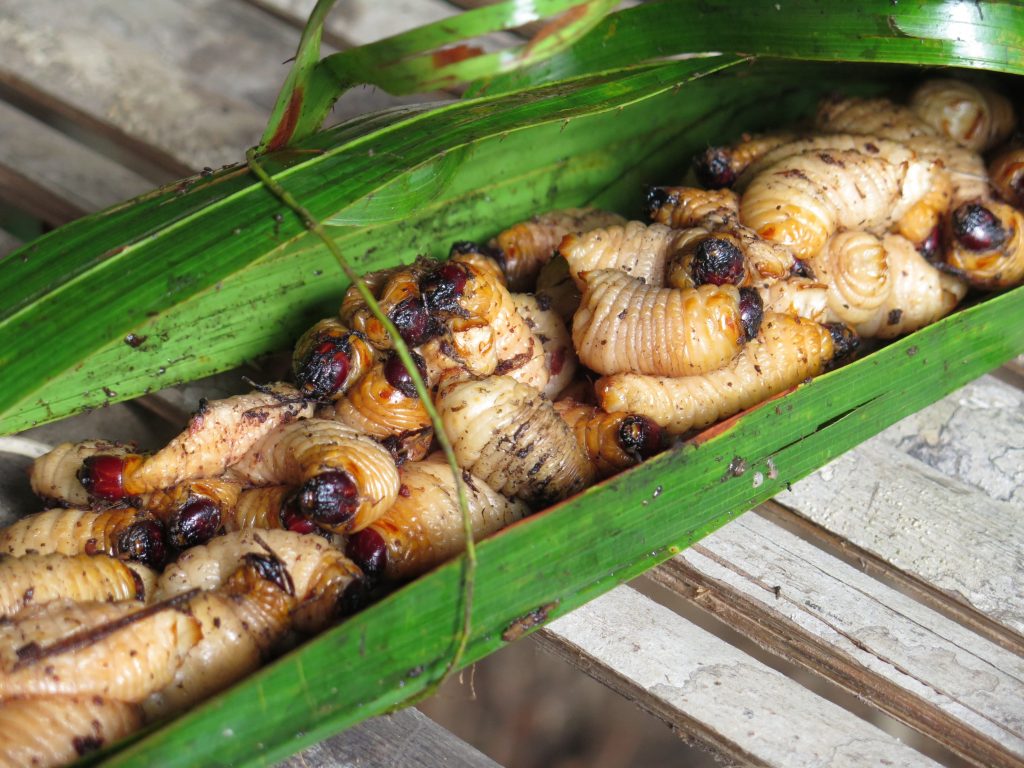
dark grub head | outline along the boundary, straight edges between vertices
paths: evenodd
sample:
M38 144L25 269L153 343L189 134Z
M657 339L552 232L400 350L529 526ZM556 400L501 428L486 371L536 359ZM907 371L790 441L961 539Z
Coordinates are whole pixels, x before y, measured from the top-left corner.
M715 285L732 284L737 285L742 281L744 274L744 260L742 251L730 240L714 237L706 237L696 246L691 262L691 275L695 285L711 284Z

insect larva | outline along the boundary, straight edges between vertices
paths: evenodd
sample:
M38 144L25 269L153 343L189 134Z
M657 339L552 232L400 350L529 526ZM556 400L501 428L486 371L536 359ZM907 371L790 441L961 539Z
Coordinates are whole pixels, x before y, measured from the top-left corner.
M418 396L412 378L397 355L391 351L384 360L377 363L368 373L345 397L334 404L332 418L380 440L394 436L399 437L412 433L418 433L430 428L430 418ZM426 367L422 357L414 352L413 356L422 377L426 377Z
M558 501L580 490L593 480L592 469L565 423L557 414L549 401L533 388L506 376L492 376L485 379L449 382L440 388L436 405L460 465L503 495L517 498L536 508Z
M412 578L455 556L464 550L463 522L451 470L442 456L434 455L423 461L406 464L401 471L402 492L390 510L372 525L350 537L345 551L368 575L394 582ZM474 540L479 540L526 516L530 510L523 502L511 501L490 488L484 481L467 473L464 477L464 486L472 523Z
M420 296L419 280L436 267L436 262L426 258L418 258L414 263L389 270L374 273L366 280L383 314L390 319L405 342L411 346L418 346L441 332L441 328L433 321ZM378 350L391 349L392 343L385 328L372 313L354 285L347 290L339 312L340 318L346 326L362 333Z
M156 595L160 599L198 588L209 590L218 589L244 563L247 556L271 553L280 561L290 580L298 609L294 618L298 628L304 631L316 631L349 607L346 602L360 586L361 572L342 552L320 536L272 529L240 531L217 537L205 545L188 550L166 568L159 580Z
M593 208L578 208L549 212L518 223L500 233L490 243L495 248L508 280L509 290L516 292L528 291L534 289L538 273L558 247L563 237L571 233L581 234L596 228L624 224L625 220L617 214Z
M1024 207L1024 145L1017 143L1004 147L995 154L989 165L989 172L991 184L996 190L1001 198L1018 209Z
M695 227L704 227L712 229L727 223L739 221L739 197L730 189L702 189L694 187L652 187L648 190L646 201L648 214L652 221L677 229L687 229Z
M0 699L22 695L58 694L107 696L126 702L138 702L169 683L185 655L202 638L199 624L194 618L166 604L159 604L140 609L132 603L77 603L58 601L28 608L6 623L0 624Z
M967 292L967 284L959 277L939 270L925 259L907 239L895 234L887 234L882 239L890 276L890 289L885 300L876 310L873 317L854 326L854 330L865 337L892 338L919 329L949 314Z
M425 304L437 316L443 318L453 334L482 326L489 326L493 334L493 347L497 362L494 372L509 376L542 390L547 382L547 373L541 344L517 312L510 293L490 272L479 268L471 262L465 262L457 255L420 281Z
M92 495L113 500L173 486L189 480L221 476L228 466L236 462L264 437L280 425L310 416L313 411L312 403L304 399L293 386L276 382L265 389L212 402L201 401L199 409L191 418L188 427L162 449L151 456L129 455L122 458L103 455L88 457L83 464L79 479Z
M22 768L26 766L41 768L70 764L78 758L119 740L142 726L143 716L140 706L98 696L67 696L55 695L14 697L0 701L0 766L7 768Z
M570 321L579 305L581 297L581 292L570 272L568 262L560 253L556 253L542 268L537 279L537 287L535 295L542 301L548 304L554 312L566 322Z
M891 142L886 142L887 151L876 154L865 154L850 150L815 150L791 155L767 167L752 179L741 197L740 221L765 239L789 246L796 257L805 260L818 252L830 236L840 228L857 229L881 233L898 220L932 187L937 166L916 156L908 150Z
M661 428L646 416L624 413L607 414L594 406L567 399L554 402L554 408L572 429L578 443L593 463L596 475L602 478L613 475L654 455L662 450L662 437Z
M730 146L713 146L693 158L693 167L700 185L710 189L718 189L731 187L742 172L753 162L779 145L792 141L796 135L786 132L758 135L744 134L740 141Z
M322 419L307 419L279 427L230 468L230 479L249 485L298 485L297 498L302 513L324 528L339 533L359 530L381 515L393 502L398 489L398 477L394 461L386 449L370 438L338 422Z
M886 252L880 239L867 232L852 230L833 234L822 250L807 261L818 281L828 286L827 302L830 309L829 321L839 321L853 326L871 319L889 295L891 278Z
M0 553L16 556L55 553L69 555L102 553L122 559L136 560L154 568L162 567L166 559L167 551L164 528L152 516L131 508L121 508L99 512L79 509L53 509L25 517L0 531Z
M293 353L292 367L299 390L307 397L321 401L328 401L342 396L364 375L374 361L374 353L363 334L358 331L351 330L335 319L329 318L317 322L298 339Z
M595 386L600 406L611 413L630 412L645 415L674 435L706 426L734 414L823 371L833 360L849 351L852 337L836 326L828 327L792 315L767 314L757 337L746 344L734 360L722 368L702 375L673 378L626 374L619 374L599 379Z
M936 173L937 179L930 188L939 187L940 192L948 180L951 198L942 213L967 200L988 195L988 187L984 164L978 153L960 146L925 123L910 109L885 99L867 99L849 98L822 102L816 121L816 127L828 133L851 134L865 134L873 137L900 142L923 159L941 164L943 170ZM922 239L920 229L914 230L905 225L905 235L919 245ZM942 199L932 198L928 206L937 211ZM865 145L857 151L870 152L869 146Z
M929 259L941 260L940 230L943 219L949 211L953 200L954 188L950 174L942 172L935 174L932 187L896 222L895 231L912 242L919 251Z
M0 615L11 616L29 604L39 604L64 598L79 601L120 601L133 600L144 603L152 593L156 582L156 574L148 568L134 563L128 563L103 555L68 555L58 554L30 555L0 560Z
M296 499L296 489L290 486L279 485L247 489L241 493L235 506L225 511L224 518L224 527L226 532L244 531L254 529L283 529L298 533L315 533L322 536L332 536L302 515Z
M170 488L143 494L134 500L138 508L151 513L164 524L169 542L177 548L185 548L203 543L220 531L225 512L236 505L241 488L238 484L218 479L205 479L187 482Z
M693 230L675 230L661 224L647 224L637 221L630 221L624 225L595 229L581 235L568 235L560 243L559 252L568 262L570 272L582 290L584 283L581 273L605 269L613 269L642 280L653 286L663 286L668 261L674 252L685 242L694 236Z
M919 86L910 97L910 108L925 122L943 135L974 151L985 151L1005 140L1012 132L1016 124L1012 104L1005 96L982 86L975 86L959 80L947 79L927 80Z
M236 569L214 590L198 593L187 602L187 609L200 623L203 638L187 655L169 684L151 694L143 704L149 718L163 717L174 714L223 689L260 666L292 625L291 616L296 600L287 572L280 561L272 555L261 552L243 555Z
M814 279L795 276L785 280L775 282L760 291L763 301L764 313L796 315L820 323L827 323L831 317L829 303L829 290L828 286Z
M89 440L76 443L66 442L59 445L33 462L30 478L33 491L47 503L68 506L89 506L90 496L78 479L77 475L85 458L102 454L114 456L123 456L133 451L131 446L100 440Z
M573 322L573 340L581 362L593 370L605 374L629 372L669 376L690 375L716 369L733 358L745 339L756 334L759 316L748 317L745 324L741 299L760 305L760 297L751 289L739 289L731 285L705 285L695 289L655 288L616 270L600 270L586 275L587 286Z
M1024 214L1007 204L995 201L966 203L953 211L948 224L948 246L946 254L946 263L969 281L972 286L993 290L1015 286L1024 279Z
M543 294L535 296L524 294L513 294L513 299L517 311L523 318L530 329L542 344L548 376L548 383L541 392L551 400L572 381L578 366L578 361L569 331L561 317L552 309Z
M667 268L665 284L680 288L688 288L708 283L721 284L728 282L742 286L752 286L787 277L793 270L796 264L792 251L787 247L761 238L751 228L739 224L739 199L733 190L704 190L688 187L662 187L651 189L648 195L649 212L654 220L678 228L690 228L690 235L681 238ZM710 237L725 243L708 242Z

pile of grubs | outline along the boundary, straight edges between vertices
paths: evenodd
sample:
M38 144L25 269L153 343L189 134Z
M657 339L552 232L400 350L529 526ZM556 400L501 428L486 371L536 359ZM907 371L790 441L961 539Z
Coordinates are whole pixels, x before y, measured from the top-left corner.
M894 338L947 315L972 288L1001 290L1024 280L1024 145L1010 140L1016 124L1008 99L983 87L949 79L919 85L905 105L885 99L829 98L821 104L812 126L740 139L734 146L712 147L695 158L691 186L653 187L646 196L650 224L594 209L557 210L514 225L484 245L456 242L446 263L423 259L364 279L411 349L461 466L476 537L483 537L662 450L664 445L785 390L851 356L861 338ZM152 454L100 440L62 444L35 462L30 482L49 508L0 532L0 764L58 765L186 708L236 681L270 658L363 605L369 598L458 554L464 545L454 477L437 451L430 421L388 334L355 289L348 290L338 316L320 321L299 339L293 356L294 383L273 383L225 400L201 404L182 434Z

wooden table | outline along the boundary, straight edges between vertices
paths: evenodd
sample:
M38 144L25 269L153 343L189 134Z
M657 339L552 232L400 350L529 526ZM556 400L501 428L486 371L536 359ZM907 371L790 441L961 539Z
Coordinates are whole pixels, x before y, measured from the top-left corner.
M638 585L617 588L541 631L542 644L733 763L786 766L978 764L1024 766L1024 366L1018 361L978 380L868 441L657 569ZM0 1L0 256L37 232L16 211L50 228L202 168L236 161L259 136L312 0L152 0L128 5L110 0L82 0L71 14L58 0ZM288 764L431 765L495 765L413 709L360 727L308 750ZM219 378L32 431L22 437L44 443L97 435L156 443L173 433L199 397L235 391L235 378ZM443 0L361 1L341 3L327 26L331 46L352 46L458 11ZM27 458L0 456L0 499L8 511L31 511L20 472ZM386 95L365 88L345 96L334 114L337 120L396 102ZM699 608L710 632L668 607L674 599ZM892 719L910 726L901 742ZM32 444L23 440L16 449L31 454Z

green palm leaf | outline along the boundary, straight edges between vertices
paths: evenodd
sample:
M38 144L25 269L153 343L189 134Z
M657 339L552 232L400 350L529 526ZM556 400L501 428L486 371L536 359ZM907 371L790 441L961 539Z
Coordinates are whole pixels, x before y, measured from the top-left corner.
M441 257L455 239L480 239L539 210L593 203L636 213L644 183L677 181L690 155L713 139L792 120L807 113L821 94L840 87L879 92L907 73L888 64L954 65L1020 75L1024 45L1024 10L1012 3L899 3L877 0L841 8L808 2L730 3L713 1L650 3L609 17L573 47L510 74L491 63L458 68L458 80L477 78L469 98L443 105L395 109L312 134L338 88L372 75L371 62L395 61L388 84L397 90L437 86L436 70L416 64L442 46L508 23L510 4L460 23L448 36L437 26L340 58L315 61L319 31L313 23L264 139L267 146L288 146L259 162L321 221L360 271L411 261L419 252ZM190 179L61 228L0 262L0 432L7 432L230 367L266 351L285 348L312 320L334 312L345 284L333 259L296 217L240 165ZM517 633L522 616L554 617L654 565L886 425L1024 350L1024 328L1001 321L1024 312L1024 288L988 300L826 376L480 545L473 629L464 663L483 657ZM290 654L235 688L109 758L117 765L235 765L267 763L341 728L400 703L427 686L450 658L459 617L461 568L456 562L434 572ZM285 115L296 87L317 90L296 121ZM749 473L737 477L726 470L734 456L744 458ZM674 56L711 49L713 57L678 60ZM146 339L136 347L124 342L127 333ZM756 488L749 479L758 469L766 479Z

